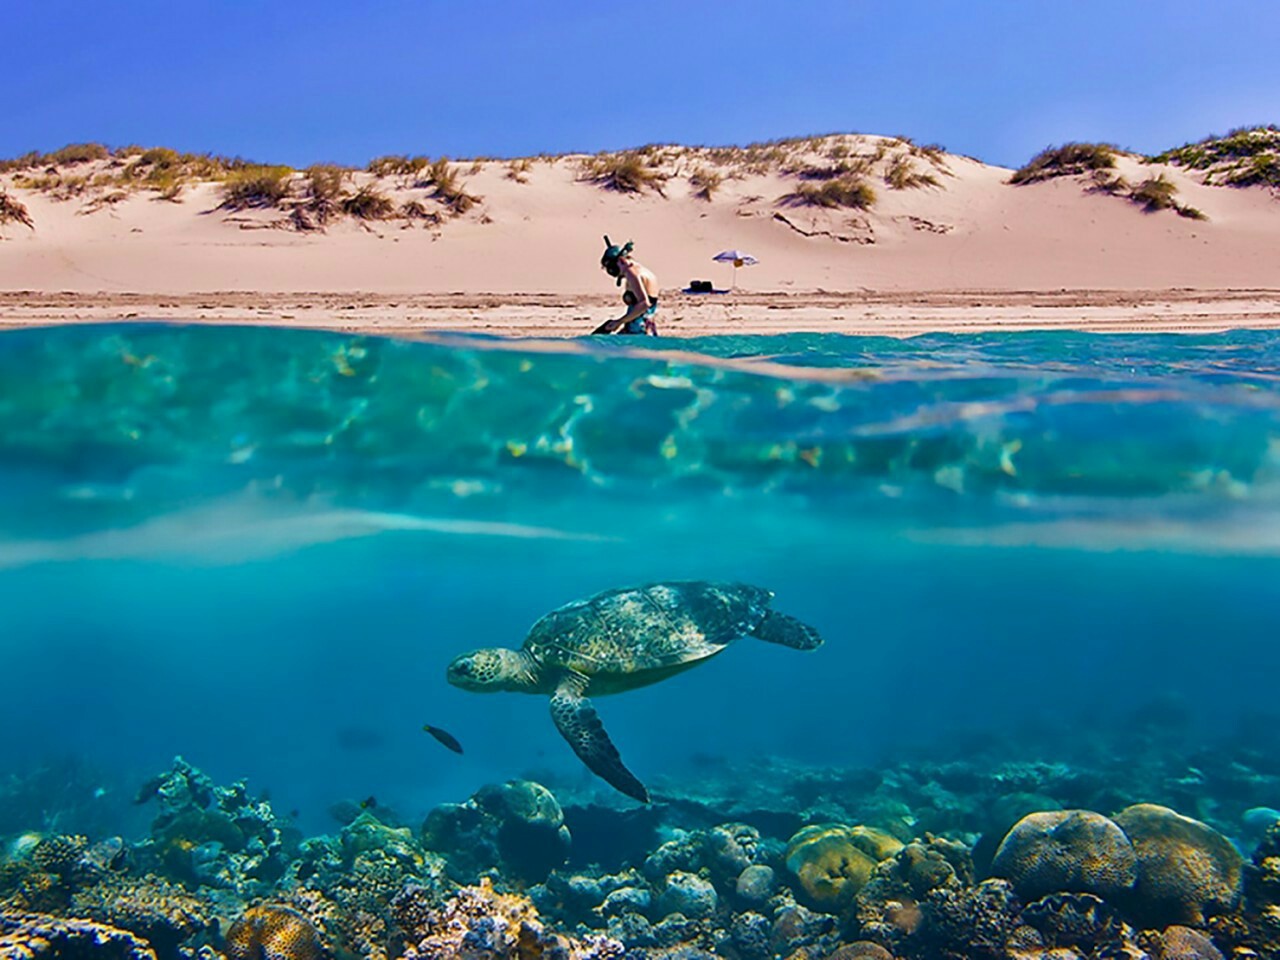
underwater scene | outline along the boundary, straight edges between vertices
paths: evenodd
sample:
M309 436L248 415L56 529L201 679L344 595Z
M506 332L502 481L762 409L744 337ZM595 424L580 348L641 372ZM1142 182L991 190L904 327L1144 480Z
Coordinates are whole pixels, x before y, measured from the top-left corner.
M586 958L1162 960L1280 955L1280 335L939 334L904 340L814 334L681 340L520 341L458 335L403 341L332 332L129 324L0 332L0 958Z

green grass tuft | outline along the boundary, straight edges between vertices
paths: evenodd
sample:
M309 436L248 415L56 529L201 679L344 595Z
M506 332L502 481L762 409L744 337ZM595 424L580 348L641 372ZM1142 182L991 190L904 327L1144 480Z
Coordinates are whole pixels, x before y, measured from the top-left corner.
M1247 128L1237 128L1221 136L1210 136L1200 141L1169 150L1150 158L1151 162L1172 163L1191 169L1205 171L1205 183L1240 187L1255 186L1280 187L1280 127L1269 125Z
M1050 147L1038 154L1026 165L1014 173L1009 182L1015 184L1026 184L1064 176L1072 176L1115 167L1117 148L1109 144L1079 143L1068 143L1058 147Z

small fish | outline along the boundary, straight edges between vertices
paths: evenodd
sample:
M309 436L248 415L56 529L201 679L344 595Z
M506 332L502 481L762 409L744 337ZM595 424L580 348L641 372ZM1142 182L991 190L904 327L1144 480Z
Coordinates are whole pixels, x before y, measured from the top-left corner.
M371 795L359 803L359 807L363 810L372 810L377 808L378 804L375 796Z
M440 743L450 750L459 754L463 754L463 749L460 743L453 735L442 729L429 724L424 724L423 731L429 734Z

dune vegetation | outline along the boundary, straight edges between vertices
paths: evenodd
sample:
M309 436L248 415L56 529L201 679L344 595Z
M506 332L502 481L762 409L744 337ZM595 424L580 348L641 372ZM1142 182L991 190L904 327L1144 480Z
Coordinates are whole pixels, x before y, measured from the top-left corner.
M1280 127L1268 125L1230 130L1226 135L1207 137L1200 141L1166 151L1151 158L1155 162L1175 164L1191 170L1203 171L1205 184L1242 187L1258 185L1280 187Z
M1051 146L1042 151L1011 176L1010 183L1017 185L1033 183L1064 176L1076 176L1114 168L1119 150L1115 146L1103 143L1084 143L1071 142L1058 146Z
M6 191L0 191L0 227L15 222L34 230L34 223L26 206L12 196Z
M1122 153L1114 145L1102 143L1073 143L1044 149L1012 175L1009 182L1015 185L1025 185L1062 177L1088 177L1089 190L1125 198L1151 213L1169 209L1189 219L1208 220L1207 216L1197 208L1179 202L1176 197L1179 188L1162 173L1134 184L1116 172L1117 159ZM1146 158L1132 157L1145 163L1170 162L1167 155Z
M201 186L214 207L240 217L276 213L266 224L306 231L323 230L340 221L398 220L435 227L469 213L484 201L471 186L473 176L498 176L522 185L549 174L564 160L574 182L627 195L716 202L758 202L829 209L869 210L888 191L945 189L954 159L939 145L918 145L907 137L833 134L786 138L737 146L686 146L655 144L623 150L517 158L469 158L457 161L423 154L380 155L362 168L320 163L301 169L212 154L185 153L165 147L110 147L95 143L71 144L49 153L32 152L0 163L0 190L8 190L0 222L29 224L30 216L18 198L24 190L58 201L77 200L86 214L139 196L180 203ZM1144 158L1107 143L1074 142L1046 148L1010 176L1009 183L1022 186L1063 177L1085 177L1089 189L1125 198L1151 212L1171 209L1184 216L1203 219L1205 214L1177 201L1177 187L1164 173L1131 183L1117 169L1118 158L1125 157L1126 171L1135 163L1163 163L1202 173L1206 185L1280 187L1280 127L1242 128ZM677 182L687 189L670 191ZM484 211L479 222L491 222Z

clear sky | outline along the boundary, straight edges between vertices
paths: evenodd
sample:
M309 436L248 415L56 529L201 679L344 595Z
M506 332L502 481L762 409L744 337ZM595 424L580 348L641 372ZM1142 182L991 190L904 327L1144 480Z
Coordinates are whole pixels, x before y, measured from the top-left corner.
M1106 141L1149 153L1237 126L1280 121L1280 4L1273 0L785 0L578 2L567 0L179 0L4 0L0 157L85 141L166 146L303 166L317 161L361 165L377 155L404 153L474 157L611 149L656 142L731 144L840 130L906 136L995 163L1018 166L1046 145L1073 140Z

